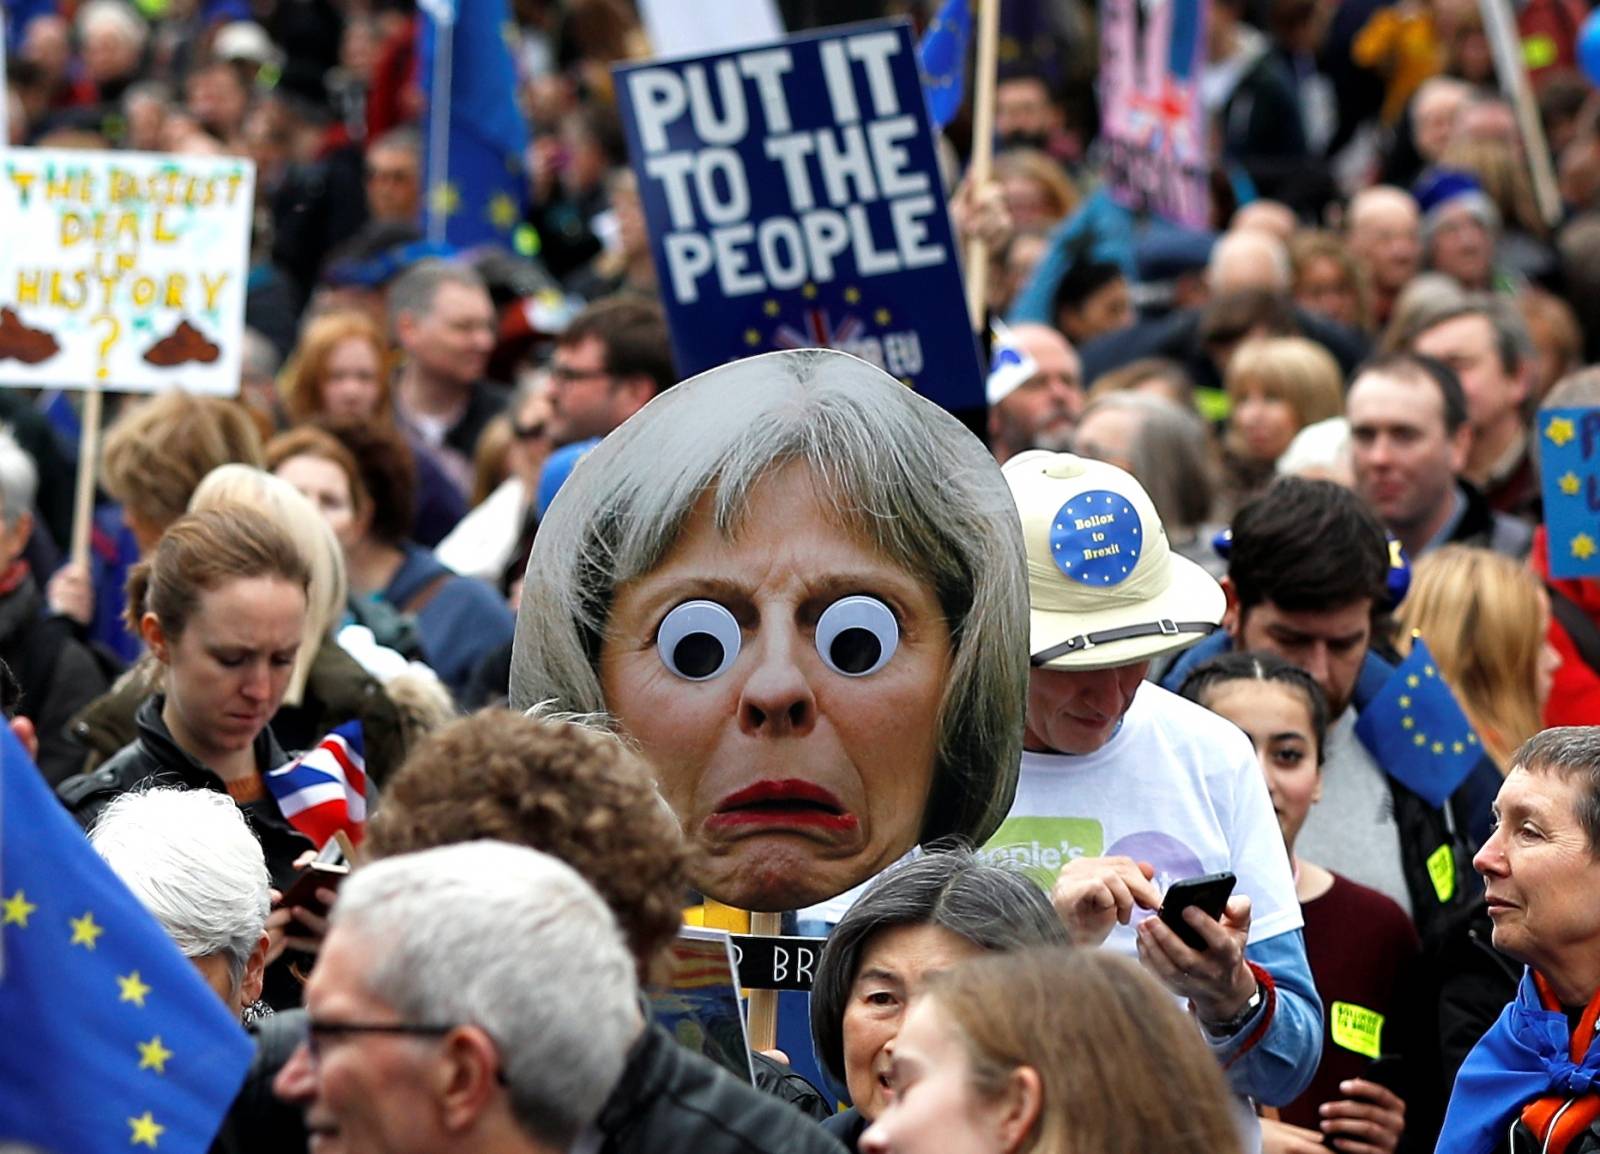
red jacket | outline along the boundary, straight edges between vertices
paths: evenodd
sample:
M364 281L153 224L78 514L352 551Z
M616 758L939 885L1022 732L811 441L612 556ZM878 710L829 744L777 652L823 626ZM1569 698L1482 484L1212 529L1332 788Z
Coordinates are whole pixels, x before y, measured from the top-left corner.
M1543 717L1545 726L1600 725L1600 675L1585 662L1569 634L1552 615L1547 636L1562 658ZM1529 566L1550 588L1561 593L1581 608L1592 622L1600 626L1600 580L1590 578L1562 579L1549 577L1546 528L1541 526L1536 530L1529 558Z

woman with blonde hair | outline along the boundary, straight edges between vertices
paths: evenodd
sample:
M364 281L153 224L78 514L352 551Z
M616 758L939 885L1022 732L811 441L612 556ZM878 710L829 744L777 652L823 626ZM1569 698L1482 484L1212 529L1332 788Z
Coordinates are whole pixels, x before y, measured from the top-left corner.
M860 1142L863 1154L1120 1154L1131 1151L1160 1151L1164 1154L1235 1154L1242 1149L1222 1071L1193 1021L1161 986L1132 961L1103 951L1038 948L977 956L929 979L922 996L912 1002L895 1042L889 1077L893 1098Z
M993 179L1000 184L1008 211L1018 232L1053 228L1076 209L1081 199L1079 192L1065 169L1048 155L1035 149L1013 149L994 158Z
M1236 507L1262 492L1273 476L1274 466L1301 428L1344 412L1342 373L1336 360L1323 346L1301 336L1276 336L1251 339L1240 346L1228 363L1224 383L1232 408L1225 444L1225 459L1229 472L1231 506Z
M1542 714L1560 658L1547 639L1550 617L1549 599L1535 575L1506 556L1484 549L1450 544L1428 553L1415 564L1410 589L1396 616L1403 630L1398 647L1408 652L1413 634L1420 634L1487 751L1504 773L1516 748L1542 729Z

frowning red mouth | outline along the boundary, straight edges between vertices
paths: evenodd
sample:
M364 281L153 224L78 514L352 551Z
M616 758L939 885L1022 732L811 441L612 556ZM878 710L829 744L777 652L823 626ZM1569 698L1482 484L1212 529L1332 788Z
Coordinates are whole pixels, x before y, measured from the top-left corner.
M762 781L735 792L722 799L704 825L709 832L753 832L762 827L841 833L855 832L859 824L857 817L848 811L835 795L820 786L797 778L778 781Z

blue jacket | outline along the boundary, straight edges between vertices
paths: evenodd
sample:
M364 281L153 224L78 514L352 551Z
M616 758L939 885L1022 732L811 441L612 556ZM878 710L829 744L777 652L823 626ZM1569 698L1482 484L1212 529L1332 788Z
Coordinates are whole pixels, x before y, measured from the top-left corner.
M1271 1106L1284 1106L1298 1097L1310 1083L1317 1070L1323 1050L1323 1008L1311 974L1302 931L1296 930L1247 945L1245 958L1270 974L1275 990L1276 1005L1266 1032L1257 1040L1255 1024L1249 1022L1233 1037L1220 1041L1206 1037L1227 1074L1230 1086L1236 1091Z
M480 661L512 641L516 619L503 599L486 583L454 573L423 548L409 542L402 547L406 558L380 596L400 611L415 615L424 659L458 699Z

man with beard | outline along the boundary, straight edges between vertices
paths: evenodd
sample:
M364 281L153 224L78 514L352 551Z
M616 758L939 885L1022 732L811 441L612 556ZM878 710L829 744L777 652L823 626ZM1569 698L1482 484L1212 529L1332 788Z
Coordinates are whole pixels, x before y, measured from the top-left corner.
M1043 324L1027 323L1011 327L1004 346L997 346L996 363L989 377L989 445L999 463L1031 448L1065 448L1085 404L1080 355L1058 331Z

